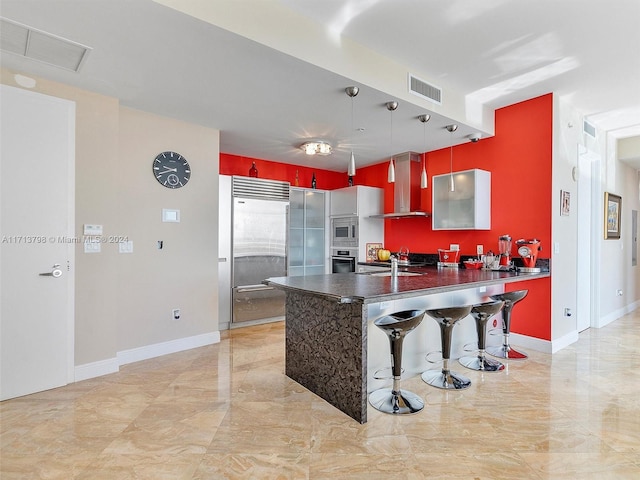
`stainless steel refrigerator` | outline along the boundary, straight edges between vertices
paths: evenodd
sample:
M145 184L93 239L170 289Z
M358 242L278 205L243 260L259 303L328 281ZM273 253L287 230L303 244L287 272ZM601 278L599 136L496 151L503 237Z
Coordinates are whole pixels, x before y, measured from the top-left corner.
M232 327L246 324L280 320L284 319L285 296L283 292L272 287L262 284L263 280L270 277L287 276L287 213L289 202L289 183L245 177L232 177L233 190L232 275Z

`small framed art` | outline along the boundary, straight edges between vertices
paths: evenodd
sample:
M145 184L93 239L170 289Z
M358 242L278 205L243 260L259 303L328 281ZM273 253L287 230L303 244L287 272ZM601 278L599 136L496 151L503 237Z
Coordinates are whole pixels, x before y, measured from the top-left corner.
M604 205L604 239L620 239L621 221L621 206L622 198L617 195L605 192Z

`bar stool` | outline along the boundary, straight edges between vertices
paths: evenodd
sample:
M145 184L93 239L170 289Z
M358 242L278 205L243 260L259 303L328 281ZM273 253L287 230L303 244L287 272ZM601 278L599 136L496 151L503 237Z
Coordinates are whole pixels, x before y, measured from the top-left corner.
M458 360L462 365L470 369L480 371L502 371L505 367L503 363L490 359L485 356L486 337L486 325L488 321L502 309L505 303L504 301L494 301L475 305L471 308L471 314L475 319L478 338L478 351L477 355L463 356Z
M425 314L425 310L409 310L391 314L377 319L373 323L385 332L389 337L393 378L393 387L379 389L369 394L369 402L376 409L385 413L396 414L410 414L418 412L424 408L424 400L416 394L405 390L401 390L399 386L402 369L402 349L404 337L420 324Z
M471 384L470 379L457 373L450 371L449 366L452 332L454 325L461 319L465 317L471 312L472 305L428 310L425 312L440 324L443 363L442 370L429 370L422 373L422 380L432 386L444 389L463 389L468 388Z
M524 359L528 358L526 353L517 351L511 348L509 344L509 340L511 319L511 313L515 304L523 299L528 294L528 290L519 290L521 291L507 292L502 294L492 295L490 298L497 301L504 301L504 304L502 312L503 316L503 345L496 347L487 347L486 352L493 356L500 358L513 359Z

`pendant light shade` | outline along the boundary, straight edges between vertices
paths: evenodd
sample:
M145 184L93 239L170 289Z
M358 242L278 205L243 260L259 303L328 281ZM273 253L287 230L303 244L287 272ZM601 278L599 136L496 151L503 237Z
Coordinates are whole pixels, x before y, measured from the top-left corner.
M390 113L390 145L393 149L393 112L398 108L398 102L394 101L386 102L386 107ZM388 183L395 183L395 168L393 160L391 156L388 169Z
M426 168L424 164L423 163L423 168L421 173L421 177L420 188L423 189L429 188L428 187L428 182Z
M426 168L426 124L430 119L430 115L426 114L422 114L418 118L423 125L423 139L424 143L423 162L420 184L420 188L424 189L428 188L428 180Z
M353 133L354 103L353 98L358 95L359 91L359 87L355 86L351 86L344 89L346 93L351 99L351 115L350 136L351 150L350 159L348 165L348 176L351 177L356 175L355 156L353 150Z
M453 154L453 147L451 144L450 149L450 189L449 187L450 192L454 192L455 190L455 184L453 174L453 168L452 164ZM457 130L458 126L455 124L450 124L452 125L447 125L445 128L451 133L455 132Z
M389 163L388 170L388 183L394 183L395 181L395 169L394 165L393 158L391 158Z
M352 152L351 151L350 159L348 167L348 176L355 176L356 172L355 159L354 153Z

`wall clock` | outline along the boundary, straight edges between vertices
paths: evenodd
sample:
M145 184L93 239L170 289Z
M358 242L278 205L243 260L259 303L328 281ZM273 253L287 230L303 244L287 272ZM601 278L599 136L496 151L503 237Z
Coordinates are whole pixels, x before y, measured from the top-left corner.
M168 188L174 189L182 187L186 185L190 178L191 172L190 166L187 160L181 155L175 152L169 151L160 153L156 156L153 162L153 173L158 182L162 185Z

